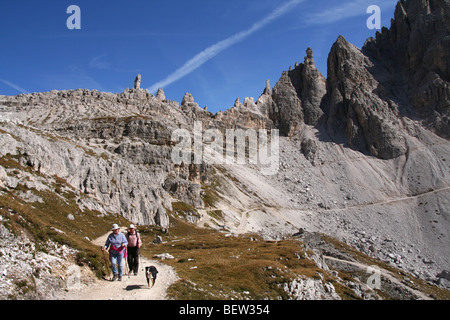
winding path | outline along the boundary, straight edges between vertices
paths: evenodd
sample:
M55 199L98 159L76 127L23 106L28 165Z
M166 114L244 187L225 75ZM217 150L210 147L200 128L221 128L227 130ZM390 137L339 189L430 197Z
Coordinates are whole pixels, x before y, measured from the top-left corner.
M167 299L167 291L168 287L178 280L175 270L171 267L159 261L148 259L141 256L138 275L137 276L131 275L129 276L124 274L121 281L95 280L95 282L79 290L69 292L65 298L72 300L163 300ZM148 288L145 275L144 268L153 264L159 271L156 282L154 287ZM96 245L100 246L104 244L109 233L101 237L92 241ZM124 273L127 270L124 263Z
M419 297L424 300L432 300L432 299L423 293L408 286L404 284L396 277L390 272L384 269L380 268L379 267L380 273L380 275L388 279L392 282L411 292L413 294ZM333 257L327 256L323 256L324 259L326 259L343 263L349 264L365 270L370 266L362 263L345 260L340 259Z

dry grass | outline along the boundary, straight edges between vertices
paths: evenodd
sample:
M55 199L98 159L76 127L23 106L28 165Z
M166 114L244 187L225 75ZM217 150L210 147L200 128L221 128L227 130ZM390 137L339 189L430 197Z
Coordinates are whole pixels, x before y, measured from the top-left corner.
M171 217L171 227L168 234L161 233L157 230L143 229L141 233L144 239L158 234L163 237L164 244L143 246L143 254L150 256L165 252L170 253L176 259L164 261L176 269L177 273L182 279L170 288L169 293L172 299L243 299L247 298L256 299L288 299L287 295L282 288L284 283L288 282L301 275L309 277L318 277L317 272L322 271L310 260L306 258L300 242L295 240L290 240L275 242L261 240L256 235L228 236L215 230L201 229L189 224L175 217Z
M423 280L417 278L384 262L380 261L360 252L359 251L336 239L326 235L320 235L327 242L334 245L335 248L352 256L355 260L368 265L374 265L388 271L403 283L409 286L410 288L418 290L434 299L441 300L450 300L450 291L433 285ZM389 292L383 291L377 291L384 299L396 299ZM352 280L355 274L340 272L341 277L346 277L350 280ZM368 273L362 273L357 276L363 279L368 277Z
M277 241L265 241L256 235L228 236L221 232L212 229L198 228L177 217L177 213L196 211L190 206L179 201L173 204L174 212L170 212L170 227L167 233L161 228L154 226L139 226L144 241L143 254L151 257L155 254L167 252L176 258L165 262L174 267L181 279L169 288L169 296L173 299L289 299L282 286L298 277L319 278L319 272L324 278L324 282L331 282L340 296L345 299L357 299L354 293L330 274L318 268L314 262L306 257L311 255L300 240L292 239ZM112 223L129 224L124 218L116 215L103 215L99 212L85 209L81 211L76 202L78 198L86 195L76 195L63 179L54 176L46 181L50 189L41 191L29 189L20 183L15 190L1 189L0 196L0 214L3 218L2 223L15 233L25 232L37 242L37 250L46 250L45 244L49 239L79 249L78 259L79 264L87 264L101 276L103 271L103 260L100 252L86 237L93 239L105 233ZM412 277L369 257L346 245L330 237L323 236L324 241L333 244L336 248L369 265L377 265L392 272L404 281L408 281L411 286L438 299L450 299L449 291L443 290ZM8 155L0 158L0 164L12 173L16 171L30 173L43 178L39 173L20 163L20 155L15 156ZM27 202L19 196L23 192L30 192L44 201ZM355 274L340 272L339 276L344 280L353 281ZM157 245L150 244L157 234L163 238L163 244ZM210 214L220 216L221 211L211 211ZM68 219L69 214L75 216L74 220ZM379 293L386 298L392 297Z
M87 238L94 239L104 234L110 227L112 223L129 224L127 220L120 216L113 214L104 215L97 211L85 209L81 211L76 202L77 196L62 178L54 177L47 180L49 190L37 190L33 188L29 189L23 184L19 183L15 189L1 189L0 196L0 214L3 218L2 223L17 236L23 232L35 241L37 250L46 251L46 243L50 239L58 243L67 245L78 250L77 260L80 265L86 264L90 266L100 278L103 271L103 258L99 249L93 246ZM18 170L35 174L30 167L23 167L17 157L5 156L0 159L0 164L7 169ZM30 192L41 199L42 201L28 202L23 199L20 194ZM69 213L73 216L74 220L68 218ZM85 197L82 193L79 197Z

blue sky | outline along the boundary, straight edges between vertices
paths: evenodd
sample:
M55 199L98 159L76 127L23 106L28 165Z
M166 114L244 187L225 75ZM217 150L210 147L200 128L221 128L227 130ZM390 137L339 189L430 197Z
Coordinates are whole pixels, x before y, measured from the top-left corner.
M181 101L185 92L190 92L201 107L206 106L213 112L229 109L237 98L252 97L257 99L264 89L267 78L273 87L285 69L303 61L307 47L312 47L317 67L326 77L326 61L330 48L340 34L359 47L377 31L367 29L366 22L370 15L365 12L370 5L378 5L381 9L381 25L389 27L397 0L391 0L198 0L107 0L57 0L1 0L0 5L0 94L5 95L45 91L84 88L110 92L121 92L127 87L132 87L136 74L142 73L142 87L152 90L162 85L168 99ZM81 30L69 30L65 23L70 16L66 11L70 5L78 5L81 10Z

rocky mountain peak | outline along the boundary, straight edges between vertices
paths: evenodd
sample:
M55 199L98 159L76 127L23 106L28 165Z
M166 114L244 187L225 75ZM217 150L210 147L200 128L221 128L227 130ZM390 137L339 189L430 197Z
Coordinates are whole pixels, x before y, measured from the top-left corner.
M313 57L313 51L309 46L306 51L307 54L304 59L304 65L306 66L315 67L315 63Z
M312 49L308 48L303 62L284 72L274 88L272 95L274 107L270 108L269 117L280 127L281 132L289 136L300 133L303 124L315 126L321 123L326 124L328 134L337 141L343 141L352 148L385 159L394 158L404 154L407 150L406 141L411 134L409 125L405 127L400 119L404 116L422 119L425 125L434 132L447 139L450 135L450 85L449 81L450 69L450 26L450 0L435 0L431 1L400 1L397 5L390 29L384 28L376 34L376 38L368 39L361 50L346 40L343 36L339 36L330 51L328 59L328 75L327 79L316 69Z
M237 108L241 105L242 105L240 102L239 98L236 98L235 102L234 103L233 107Z
M156 95L156 99L160 100L161 101L167 100L166 99L166 97L163 89L161 88L159 88Z
M377 66L378 80L384 87L391 98L399 102L403 114L422 119L424 123L430 130L447 139L450 137L450 116L449 112L450 96L450 1L446 0L432 0L428 1L398 1L390 29L383 28L381 32L377 32L375 39L369 39L362 49L365 55L371 58Z
M138 74L135 80L134 85L134 89L140 90L138 89L140 89L141 81L141 74Z
M194 102L194 98L193 98L192 94L188 93L184 93L186 94L184 95L181 104L181 106L188 107L197 106L198 108L198 104Z
M322 100L326 93L326 81L324 77L315 66L312 48L306 49L306 55L302 64L296 64L295 68L283 72L281 77L273 89L273 100L276 105L276 112L272 115L272 119L283 127L282 132L288 135L292 135L300 129L302 123L310 125L316 125L319 121L323 114L322 107Z
M268 94L266 95L271 95L272 93L270 84L270 80L268 78L266 81L266 86L263 92L263 95Z
M301 131L301 128L304 123L304 117L302 103L287 71L283 71L280 79L273 88L272 97L275 104L276 108L271 116L274 121L280 128L280 132L288 136L292 136Z
M367 151L374 156L385 159L393 158L402 155L406 152L406 148L401 126L398 122L398 106L392 101L383 96L379 89L379 84L375 77L370 71L375 67L371 60L366 56L355 46L346 41L344 37L340 36L332 47L328 59L327 99L328 105L326 112L328 130L331 135L337 138L342 135L346 143L352 148L363 152Z

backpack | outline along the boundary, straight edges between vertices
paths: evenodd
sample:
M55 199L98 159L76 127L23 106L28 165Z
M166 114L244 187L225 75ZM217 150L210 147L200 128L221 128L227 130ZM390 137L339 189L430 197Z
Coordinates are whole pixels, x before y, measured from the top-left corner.
M136 229L135 232L134 236L136 236L136 244L138 244L140 240L140 236L138 231ZM128 239L130 235L134 235L132 234L128 231L127 234L127 239Z

